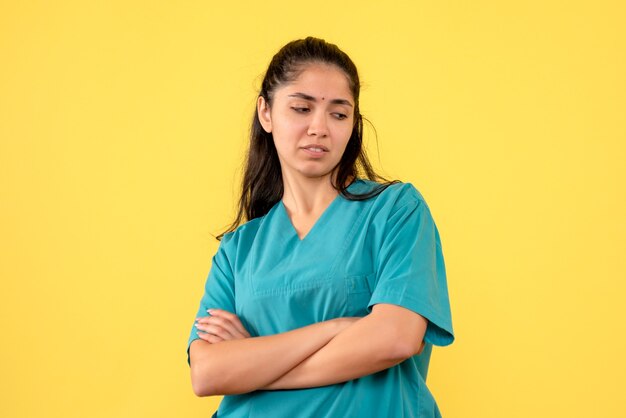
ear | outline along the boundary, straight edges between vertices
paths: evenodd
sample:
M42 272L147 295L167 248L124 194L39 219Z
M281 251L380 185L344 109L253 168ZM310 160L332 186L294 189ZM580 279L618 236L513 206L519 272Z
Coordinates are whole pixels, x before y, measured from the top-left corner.
M268 104L262 96L259 96L257 102L257 110L259 121L263 128L267 133L272 133L272 126L271 119L270 108Z

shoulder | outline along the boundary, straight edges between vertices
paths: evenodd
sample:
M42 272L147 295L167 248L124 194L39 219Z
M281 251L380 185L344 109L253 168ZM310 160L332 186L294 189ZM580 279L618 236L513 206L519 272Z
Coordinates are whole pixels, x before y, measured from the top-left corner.
M422 193L412 183L407 182L398 181L389 185L380 193L374 197L376 206L384 207L393 212L396 210L406 206L415 206L422 205L428 209L428 206ZM364 186L363 188L367 190L372 190L383 185L371 180L361 179L360 181Z
M251 244L254 240L261 225L267 214L248 221L240 225L234 230L223 235L219 245L218 252L222 252L230 258L234 259L239 252L248 250Z
M240 241L245 241L247 237L254 236L258 229L263 217L259 217L246 222L240 225L233 231L224 234L220 242L220 246L232 247L237 245Z

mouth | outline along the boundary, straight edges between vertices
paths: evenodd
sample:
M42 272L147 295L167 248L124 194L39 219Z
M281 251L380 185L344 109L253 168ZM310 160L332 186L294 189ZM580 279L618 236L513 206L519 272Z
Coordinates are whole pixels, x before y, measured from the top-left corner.
M302 147L302 149L303 149L319 153L324 152L328 152L328 148L320 144L312 144Z
M320 145L315 144L311 145L309 145L300 148L310 157L316 158L320 158L324 156L328 151L327 147Z

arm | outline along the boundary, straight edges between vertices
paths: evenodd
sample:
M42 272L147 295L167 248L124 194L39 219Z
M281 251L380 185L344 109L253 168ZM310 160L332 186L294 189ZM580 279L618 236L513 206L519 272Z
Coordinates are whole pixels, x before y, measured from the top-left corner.
M318 323L275 335L229 340L213 343L201 339L193 341L190 347L191 376L194 393L198 396L208 396L246 393L265 386L279 378L326 344L336 335L352 323L352 319L337 318L333 320Z
M372 313L360 319L334 337L330 342L280 378L262 388L267 390L303 388L321 386L343 382L374 373L391 367L420 352L423 346L422 342L428 322L425 318L408 309L393 304L378 304L373 307Z

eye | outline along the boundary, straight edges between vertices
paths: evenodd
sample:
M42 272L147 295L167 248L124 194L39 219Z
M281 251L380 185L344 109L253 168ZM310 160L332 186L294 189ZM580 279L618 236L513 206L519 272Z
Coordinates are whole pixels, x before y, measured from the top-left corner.
M342 120L347 118L347 115L339 113L335 113L335 114L337 118L337 119Z
M298 113L305 113L309 111L309 109L304 107L291 107L292 109Z

